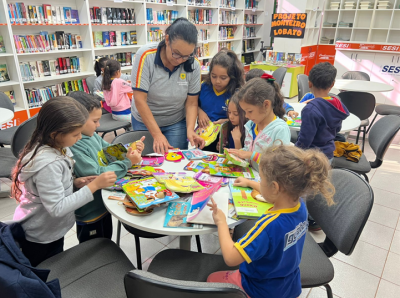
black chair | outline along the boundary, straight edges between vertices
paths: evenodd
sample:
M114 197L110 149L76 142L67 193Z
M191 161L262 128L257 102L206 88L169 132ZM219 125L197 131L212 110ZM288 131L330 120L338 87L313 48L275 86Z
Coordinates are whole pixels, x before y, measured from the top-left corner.
M342 75L342 79L353 80L357 80L370 81L370 77L367 73L360 71L348 71Z
M389 105L385 104L380 104L375 107L375 113L376 113L370 125L367 130L367 132L368 134L370 130L378 115L386 116L389 115L396 115L400 116L400 106Z
M86 78L86 83L88 87L90 93L93 94L94 90L94 84L97 78L98 77L92 76Z
M283 67L280 67L272 73L272 75L275 79L276 83L278 84L280 88L282 87L283 81L287 71L287 69Z
M135 241L137 261L137 265L138 269L142 269L141 255L140 242L140 238L149 238L151 239L164 237L167 235L162 235L148 232L140 230L125 224L118 221L116 242L119 247L120 242L121 226L121 223L126 230L130 233L134 235ZM130 131L116 137L112 142L112 144L120 143L124 144L128 144L135 141L140 140L140 138L144 136L146 137L144 141L145 147L144 151L142 152L142 156L153 152L153 145L154 139L148 131ZM200 237L196 234L196 240L198 251L200 252L202 251L201 246Z
M308 76L304 74L300 74L297 76L298 88L298 101L299 103L304 96L304 95L310 92L309 85Z
M138 270L133 270L126 275L124 280L126 293L128 298L146 297L147 298L157 298L161 297L166 298L246 298L247 296L240 288L232 284L220 283L211 283L203 282L185 281L161 277L149 272Z
M24 147L31 137L32 134L36 127L37 123L37 115L35 115L18 126L12 138L11 143L11 148L0 148L0 177L7 178L11 177L11 172L16 163L20 153Z
M350 113L352 113L361 119L361 123L357 133L356 144L358 144L360 133L363 132L362 141L363 139L362 147L362 151L364 151L365 140L367 128L369 125L369 118L372 114L375 108L376 101L374 95L370 93L364 92L355 92L345 91L339 93L339 97L344 105L346 106Z
M4 147L4 145L11 145L11 140L18 126L14 126L3 130L0 130L0 147ZM0 108L4 108L10 110L14 113L14 106L10 99L5 93L0 91Z
M102 139L106 133L110 132L114 132L115 138L117 135L116 131L120 129L125 129L125 131L129 130L129 129L131 125L129 122L114 120L111 113L107 113L109 114L103 114L101 117L100 121L100 125L96 130L97 133L102 133L101 137Z
M329 298L333 297L329 283L334 277L334 268L329 259L339 251L347 255L351 255L357 243L361 233L367 221L373 205L373 191L367 182L355 173L347 170L332 169L331 181L337 190L334 197L335 205L329 207L321 194L306 201L308 211L319 224L326 235L324 243L318 243L307 233L300 266L302 288L310 288L324 286L327 290L327 294ZM162 277L186 281L204 282L211 273L218 271L234 270L238 267L230 268L225 264L222 256L218 255L202 254L187 251L167 249L156 254L147 271ZM248 221L235 227L234 238L239 239L254 226L255 221Z
M370 172L372 168L377 168L381 166L386 152L392 141L400 129L400 117L393 115L389 115L382 118L375 123L371 129L369 136L369 142L372 149L376 155L375 160L371 162L367 160L364 154L361 157L358 163L356 163L349 161L344 157L334 157L332 164L332 168L343 168L351 170L359 174L364 176L367 181L369 181L366 174Z

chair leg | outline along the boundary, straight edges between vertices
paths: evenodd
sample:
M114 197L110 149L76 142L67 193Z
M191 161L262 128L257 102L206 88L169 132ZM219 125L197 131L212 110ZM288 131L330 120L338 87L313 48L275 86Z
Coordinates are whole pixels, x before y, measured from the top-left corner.
M121 228L122 224L118 219L117 228L117 232L116 243L119 247L120 246L120 242Z
M376 113L374 117L367 130L366 133L368 133L372 126L377 117L378 114Z
M102 133L101 138L105 138L104 137L107 132L103 132L103 135Z
M114 133L115 137L117 137L117 134L115 130Z
M323 286L326 288L327 293L327 297L329 298L333 298L333 295L331 287L330 288L329 284L327 284Z
M360 134L361 130L361 125L358 130L357 136L356 139L356 144L358 144Z
M134 235L135 239L136 252L137 262L137 269L142 270L141 254L140 243L140 237L136 235Z
M362 147L362 152L364 152L365 143L366 133L366 127L363 128L363 132Z
M196 241L197 247L199 253L202 253L201 243L199 235L194 236L196 237Z

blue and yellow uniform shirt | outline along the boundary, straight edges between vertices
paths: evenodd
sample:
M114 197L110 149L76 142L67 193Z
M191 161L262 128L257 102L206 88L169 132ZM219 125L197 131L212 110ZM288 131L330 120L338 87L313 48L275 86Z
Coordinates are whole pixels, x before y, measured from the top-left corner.
M207 115L212 122L217 121L221 119L228 119L227 112L227 101L231 96L231 94L225 90L221 92L217 92L213 87L213 86L206 83L201 84L201 91L199 97L199 106Z
M256 223L254 227L235 244L235 246L246 261L240 265L239 269L242 279L242 285L247 294L252 298L270 297L291 298L300 296L301 292L300 269L299 269L306 232L308 228L307 211L304 201L301 200L296 207L288 209L283 209L276 211L267 211Z

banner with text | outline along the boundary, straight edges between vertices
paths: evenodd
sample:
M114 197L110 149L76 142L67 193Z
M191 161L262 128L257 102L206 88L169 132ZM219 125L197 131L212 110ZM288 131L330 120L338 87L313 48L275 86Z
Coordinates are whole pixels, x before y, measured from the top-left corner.
M307 13L277 13L272 15L271 33L270 35L271 37L280 38L292 38L303 39L305 31L307 18Z

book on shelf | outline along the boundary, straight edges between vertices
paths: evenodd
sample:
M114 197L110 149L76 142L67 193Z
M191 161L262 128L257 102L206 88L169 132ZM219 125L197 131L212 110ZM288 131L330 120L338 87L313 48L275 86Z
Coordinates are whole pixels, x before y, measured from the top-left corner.
M146 8L146 23L149 24L172 24L178 17L178 11L172 10L155 11L154 12L152 8Z
M102 7L95 6L89 9L90 13L90 20L92 24L104 24L102 25L111 24L136 24L135 13L134 9L128 8L103 7Z
M251 14L245 14L244 19L244 23L247 24L257 24L257 15Z
M162 30L158 27L151 27L147 32L147 38L148 42L158 42L162 41L164 37L163 30Z
M7 64L0 64L0 83L3 82L10 81L10 79L7 68Z
M8 91L4 91L4 92L10 99L14 106L15 104L16 106L15 94L14 90L10 90Z
M225 8L229 8L236 7L236 0L220 0L220 7Z
M6 51L4 43L4 40L2 35L0 35L0 53L5 53Z
M133 45L137 45L137 35L136 31L130 31L130 44Z
M164 227L167 228L202 228L202 225L195 224L187 222L187 216L191 204L191 200L190 200L186 202L169 202L164 223Z
M195 10L189 10L188 13L188 20L194 24L212 24L212 15L213 13L211 9L197 9Z
M15 3L8 3L8 12L10 19L11 24L23 24L27 25L34 24L45 24L49 25L56 24L80 24L78 10L73 10L69 7L56 6L47 4L37 5L29 5L19 2Z

